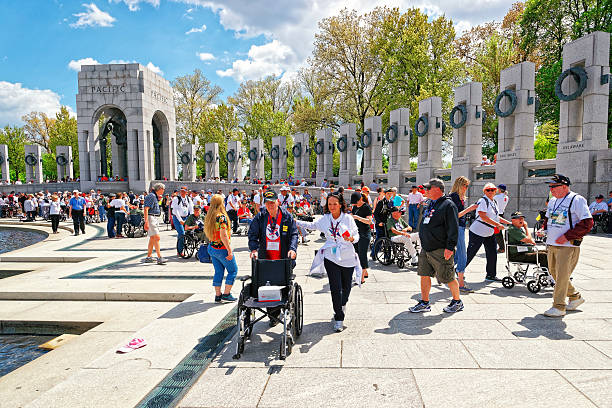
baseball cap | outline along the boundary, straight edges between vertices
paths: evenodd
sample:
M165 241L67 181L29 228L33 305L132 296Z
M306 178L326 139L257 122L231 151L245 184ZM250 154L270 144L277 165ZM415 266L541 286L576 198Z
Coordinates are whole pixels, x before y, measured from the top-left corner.
M599 199L603 199L604 197L604 196L600 194L601 195L599 195L594 198Z
M516 211L511 214L511 218L513 219L524 218L524 216L520 211Z
M561 174L554 174L551 179L545 182L545 183L550 184L560 184L568 186L572 184L569 178Z
M233 190L233 192L237 192L240 190L237 188L233 188L232 192Z
M390 187L386 189L385 188L385 193L392 192L394 192L394 190Z
M393 206L395 207L391 207L390 210L391 213L395 212L399 212L400 211L399 207Z
M201 206L199 205L194 205L193 209L195 210L196 209L201 209Z
M272 190L268 190L263 194L264 200L264 202L272 202L278 200L278 196L276 192Z
M416 189L419 188L415 185L414 185L410 188L412 189Z
M350 200L350 204L356 204L361 198L361 193L357 192L353 192L351 195Z
M507 190L507 188L505 184L500 184L496 187L499 189L505 191Z

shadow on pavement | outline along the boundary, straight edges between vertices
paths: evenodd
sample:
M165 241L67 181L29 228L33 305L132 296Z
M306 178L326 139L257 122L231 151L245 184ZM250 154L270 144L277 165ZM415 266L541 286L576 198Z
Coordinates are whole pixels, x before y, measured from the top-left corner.
M205 302L201 300L196 301L184 302L179 304L158 318L161 319L173 319L180 318L205 312L210 309L217 306L221 306L221 303Z
M534 339L535 338L544 337L553 340L567 340L575 338L566 332L567 325L561 318L548 318L546 320L536 317L525 317L517 323L526 328L526 330L518 331L514 331L511 333L518 337Z

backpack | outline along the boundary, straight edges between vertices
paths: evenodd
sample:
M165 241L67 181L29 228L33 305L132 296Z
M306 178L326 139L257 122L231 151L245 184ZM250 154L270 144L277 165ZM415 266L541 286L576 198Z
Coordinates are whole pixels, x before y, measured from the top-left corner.
M196 256L201 263L212 263L211 257L208 253L208 244L204 243L203 245L202 243L198 249Z

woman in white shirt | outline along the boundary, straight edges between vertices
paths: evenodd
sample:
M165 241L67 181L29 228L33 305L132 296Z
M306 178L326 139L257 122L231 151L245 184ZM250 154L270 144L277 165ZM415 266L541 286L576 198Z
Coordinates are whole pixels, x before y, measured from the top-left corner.
M323 217L314 222L296 221L296 224L300 227L313 230L318 230L325 234L326 242L320 249L313 263L314 266L323 257L323 264L328 276L334 312L334 330L338 332L342 331L344 318L353 280L353 271L359 263L353 244L359 241L359 234L357 226L352 216L347 213L347 206L342 195L337 193L328 195Z
M115 218L117 226L117 231L116 238L123 238L122 231L123 224L126 222L126 216L128 212L126 205L126 203L123 198L124 195L122 193L118 193L115 199L112 200L109 205L115 208Z
M498 188L492 183L486 183L483 189L484 196L477 202L478 206L476 210L477 217L470 227L469 232L469 241L467 249L467 258L466 267L468 266L482 245L484 244L487 262L486 267L486 281L501 281L496 275L497 248L494 234L506 228L502 224L510 224L512 223L499 216L500 212L494 197Z
M61 203L57 195L52 195L51 200L49 206L49 213L51 221L52 226L52 230L54 234L58 233L58 228L60 217L61 207Z

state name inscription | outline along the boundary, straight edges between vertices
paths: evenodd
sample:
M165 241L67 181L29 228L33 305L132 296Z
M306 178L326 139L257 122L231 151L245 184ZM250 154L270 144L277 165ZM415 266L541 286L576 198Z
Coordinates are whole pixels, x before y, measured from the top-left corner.
M90 86L91 93L112 93L110 94L119 93L123 93L127 92L127 85L124 83L117 85L109 85L99 86L93 85L95 86Z

